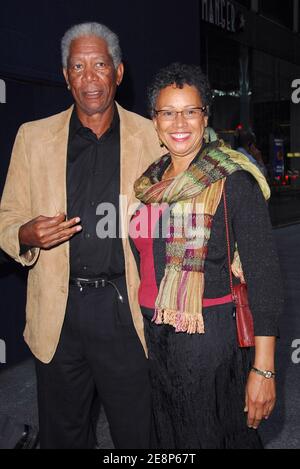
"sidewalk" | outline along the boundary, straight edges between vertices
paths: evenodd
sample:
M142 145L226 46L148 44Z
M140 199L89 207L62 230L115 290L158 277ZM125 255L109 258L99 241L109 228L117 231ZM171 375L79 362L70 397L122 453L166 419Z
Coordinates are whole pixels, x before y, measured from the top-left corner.
M38 427L38 414L36 392L36 381L35 377L34 364L32 360L28 360L0 374L0 415L6 415L17 421ZM101 412L98 424L98 445L99 449L112 449L113 445L111 440L107 421L103 412Z
M267 448L282 449L300 449L300 363L295 365L292 361L292 354L296 351L292 347L293 340L300 339L300 295L300 225L296 225L274 231L277 243L284 285L285 297L285 310L280 322L280 330L281 336L277 346L277 389L278 399L276 408L270 421L266 423L262 426L261 433ZM300 349L297 357L300 357Z

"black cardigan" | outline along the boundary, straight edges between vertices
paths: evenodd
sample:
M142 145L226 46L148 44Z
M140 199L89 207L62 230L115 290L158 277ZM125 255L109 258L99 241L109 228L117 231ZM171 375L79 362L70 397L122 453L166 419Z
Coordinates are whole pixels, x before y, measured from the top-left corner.
M227 177L226 189L231 245L231 255L233 260L234 246L236 241L237 243L244 274L248 287L249 301L254 320L255 336L278 336L278 318L283 308L283 298L281 277L276 249L266 201L257 182L251 174L245 171L238 171ZM230 293L226 237L224 215L224 204L222 199L214 217L210 239L208 243L208 253L205 265L205 283L204 298L213 298L225 296ZM155 238L153 245L153 253L157 286L159 285L164 275L165 263L165 238ZM131 239L132 249L139 266L139 254Z

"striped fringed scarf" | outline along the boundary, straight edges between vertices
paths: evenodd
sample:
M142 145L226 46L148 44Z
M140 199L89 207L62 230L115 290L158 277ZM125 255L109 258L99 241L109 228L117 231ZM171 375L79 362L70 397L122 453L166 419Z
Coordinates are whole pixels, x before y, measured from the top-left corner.
M160 285L155 308L155 323L160 324L168 324L173 326L177 332L198 333L204 333L204 326L202 312L202 302L204 290L204 266L207 254L207 247L210 237L213 218L220 202L226 177L238 170L245 169L246 158L235 152L238 157L233 159L219 142L214 142L201 150L197 159L185 172L174 178L161 181L162 171L170 161L170 155L166 155L151 165L148 169L135 183L135 189L136 197L145 204L162 203L175 204L170 211L168 238L166 244L166 262L165 273Z

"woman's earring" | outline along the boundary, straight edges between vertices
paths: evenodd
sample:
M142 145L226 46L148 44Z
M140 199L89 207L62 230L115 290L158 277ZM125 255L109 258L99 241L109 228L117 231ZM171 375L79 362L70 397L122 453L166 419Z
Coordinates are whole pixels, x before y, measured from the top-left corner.
M70 84L67 84L67 89L70 90L71 90Z
M159 143L161 148L164 148L165 146L165 144L161 141L163 140L159 139Z

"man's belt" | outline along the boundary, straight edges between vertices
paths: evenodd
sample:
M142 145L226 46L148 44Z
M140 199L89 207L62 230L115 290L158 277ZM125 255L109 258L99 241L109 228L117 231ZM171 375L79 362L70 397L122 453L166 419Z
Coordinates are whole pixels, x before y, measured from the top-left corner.
M99 288L103 288L108 286L112 286L118 294L118 298L123 304L124 300L120 292L114 281L119 278L124 277L125 273L124 272L120 274L110 275L102 275L101 277L93 278L88 278L70 277L69 282L70 285L78 287L82 292L84 288L89 287L98 289Z

